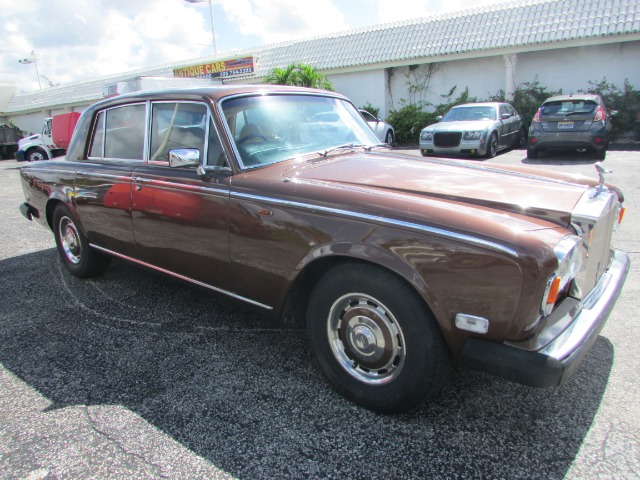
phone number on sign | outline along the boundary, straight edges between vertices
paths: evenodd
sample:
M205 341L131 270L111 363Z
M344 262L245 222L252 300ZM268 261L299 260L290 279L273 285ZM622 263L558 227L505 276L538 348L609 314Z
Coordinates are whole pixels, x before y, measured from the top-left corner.
M217 75L221 77L236 75L253 73L253 68L249 67L245 68L231 70L220 72Z

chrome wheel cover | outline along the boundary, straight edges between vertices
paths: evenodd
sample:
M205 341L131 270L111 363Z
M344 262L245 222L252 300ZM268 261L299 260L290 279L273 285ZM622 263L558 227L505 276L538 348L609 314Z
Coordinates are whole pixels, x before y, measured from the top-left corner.
M388 383L395 379L400 373L405 363L406 349L403 334L399 324L389 309L373 297L358 293L350 293L336 300L330 309L327 325L327 334L332 353L342 368L351 376L362 383L373 385Z
M65 216L61 218L59 225L59 235L62 247L66 257L72 264L79 264L81 260L81 247L78 230L72 220L69 217Z

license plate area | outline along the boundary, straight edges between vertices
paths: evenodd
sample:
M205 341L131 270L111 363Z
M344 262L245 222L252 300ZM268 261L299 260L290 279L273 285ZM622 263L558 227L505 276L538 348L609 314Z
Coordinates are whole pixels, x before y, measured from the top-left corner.
M573 129L574 125L574 122L572 121L561 121L557 123L557 128L560 129Z

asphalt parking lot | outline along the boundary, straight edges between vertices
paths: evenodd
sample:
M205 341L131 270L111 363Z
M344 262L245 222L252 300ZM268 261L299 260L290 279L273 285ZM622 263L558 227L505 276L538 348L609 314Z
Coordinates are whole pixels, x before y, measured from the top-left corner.
M458 367L435 399L412 414L393 416L375 414L347 402L330 388L311 358L303 329L283 325L244 305L116 260L105 275L88 281L71 277L59 262L51 232L22 218L17 207L23 200L16 161L0 161L0 479L169 478L270 478L400 479L427 478L638 478L640 463L640 365L638 312L640 308L638 264L640 248L640 151L610 151L604 165L615 171L607 177L626 192L627 213L615 236L616 244L631 256L632 265L625 288L599 339L572 379L563 386L550 389L529 388ZM544 157L529 162L523 150L501 153L493 162L531 165L595 176L594 160L581 156Z

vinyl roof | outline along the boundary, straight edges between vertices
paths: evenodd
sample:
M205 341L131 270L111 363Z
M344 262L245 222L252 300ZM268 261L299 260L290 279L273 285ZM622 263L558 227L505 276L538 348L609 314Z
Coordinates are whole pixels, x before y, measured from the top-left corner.
M445 60L453 55L459 58L471 57L482 52L499 54L500 50L527 51L542 47L567 46L576 42L597 43L607 41L625 41L640 40L640 0L522 0L485 8L477 8L453 13L384 24L317 37L222 53L216 57L206 57L151 67L95 79L67 84L27 93L15 95L3 113L25 112L57 106L81 104L102 99L105 85L139 76L172 76L172 69L220 59L254 56L255 78L263 77L274 68L297 62L309 64L322 71L367 68Z

